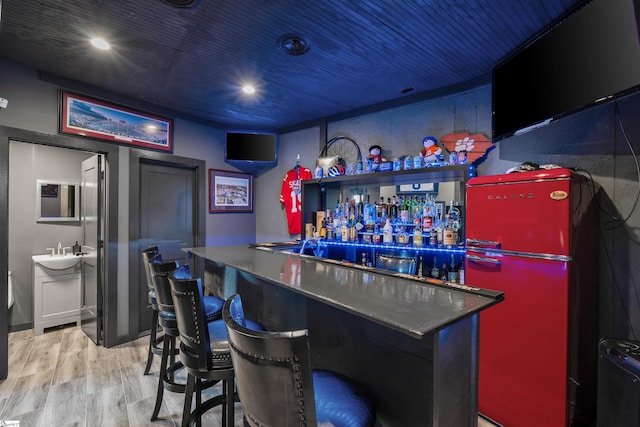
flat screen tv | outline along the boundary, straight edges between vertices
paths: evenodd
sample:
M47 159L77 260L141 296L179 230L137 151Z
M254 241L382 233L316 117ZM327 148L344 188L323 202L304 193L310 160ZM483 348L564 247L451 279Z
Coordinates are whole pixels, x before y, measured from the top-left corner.
M493 141L519 134L599 103L605 102L640 89L640 45L638 37L638 0L590 0L579 4L552 25L509 55L492 69L492 107Z
M254 173L262 169L277 166L278 140L278 135L274 133L226 131L225 136L225 161L242 170Z

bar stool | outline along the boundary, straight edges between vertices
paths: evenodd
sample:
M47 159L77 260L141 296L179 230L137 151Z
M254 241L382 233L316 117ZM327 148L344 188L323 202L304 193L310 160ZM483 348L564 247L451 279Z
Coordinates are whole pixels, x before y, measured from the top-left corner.
M160 370L155 407L150 420L155 422L161 408L165 389L173 392L184 393L186 385L175 382L174 377L175 372L183 367L182 363L174 359L180 353L176 345L176 339L179 335L171 292L168 280L168 275L179 267L177 261L163 262L161 256L157 255L156 257L148 261L153 285L156 295L159 310L158 319L164 333ZM207 296L203 298L203 308L202 312L207 322L221 319L221 310L224 300L213 296ZM185 265L182 269L188 271L189 267Z
M181 267L171 273L169 280L180 338L180 358L188 373L187 388L185 392L182 425L184 427L195 422L199 423L203 413L216 406L222 405L222 425L226 427L234 427L234 404L236 397L234 390L234 372L229 351L226 327L222 319L207 323L203 315L204 302L201 279L192 279L189 271ZM206 383L222 381L222 393L202 402L203 379ZM252 320L245 320L247 327L263 330L262 326ZM195 409L191 411L193 392L197 393Z
M242 303L239 295L234 295L226 301L223 310L223 320L227 328L231 357L236 375L236 386L243 409L245 425L253 427L264 426L315 426L319 423L338 426L369 427L374 425L376 417L373 403L365 389L345 376L327 370L311 370L308 330L273 332L256 331L244 326L242 319Z
M152 246L142 251L143 265L146 277L148 290L148 301L152 310L151 326L147 361L144 372L144 375L148 375L153 362L154 355L162 355L162 348L160 345L163 341L163 336L157 336L158 324L158 308L156 296L151 279L150 271L148 261L160 253L157 246Z

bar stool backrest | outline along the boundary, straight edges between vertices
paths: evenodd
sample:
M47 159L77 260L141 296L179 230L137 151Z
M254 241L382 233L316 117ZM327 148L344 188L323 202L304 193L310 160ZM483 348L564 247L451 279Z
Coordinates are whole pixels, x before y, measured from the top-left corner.
M205 372L211 369L210 356L210 342L207 323L205 319L205 312L201 279L184 278L184 271L179 269L169 276L168 280L171 291L179 334L181 339L181 353L187 357L181 359L187 367Z
M169 273L178 268L178 262L176 261L162 262L162 257L159 255L148 261L150 269L152 282L155 290L159 310L162 311L172 313L174 312L173 300L171 294L168 278Z
M236 385L246 421L252 426L274 426L283 427L304 425L313 426L317 425L311 364L309 351L308 330L303 330L280 332L265 332L248 329L236 321L238 306L242 308L240 296L236 295L226 301L223 310L223 319L228 330L230 350L236 376Z
M152 246L142 251L143 263L143 267L145 270L146 277L148 286L150 291L153 290L153 285L151 280L151 276L150 269L148 261L159 255L159 251L157 246Z

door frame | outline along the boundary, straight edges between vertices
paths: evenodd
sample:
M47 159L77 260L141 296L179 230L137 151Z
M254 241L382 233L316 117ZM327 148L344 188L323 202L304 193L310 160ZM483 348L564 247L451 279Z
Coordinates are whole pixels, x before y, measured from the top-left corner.
M9 141L14 140L28 143L46 145L62 148L75 149L104 155L108 168L105 197L108 201L105 219L107 226L107 235L105 235L105 266L104 271L105 289L104 314L105 318L104 333L105 340L104 345L108 347L119 344L117 333L117 289L116 285L117 271L117 245L108 243L116 243L118 235L118 195L119 146L94 140L71 136L48 134L12 127L0 125L0 201L0 224L4 224L0 229L0 318L7 318L8 313L7 300L8 244L8 213ZM0 380L5 379L8 373L8 327L7 322L0 322ZM109 286L110 281L115 285Z
M140 238L139 220L140 212L140 163L156 164L171 167L194 170L194 190L193 198L194 220L193 224L194 230L194 246L201 246L205 245L206 233L206 163L202 160L172 155L163 153L132 149L129 158L129 258L129 306L129 338L133 340L139 338L139 331L138 310L140 306L139 277L141 267L139 242ZM202 260L192 263L194 276L203 273Z

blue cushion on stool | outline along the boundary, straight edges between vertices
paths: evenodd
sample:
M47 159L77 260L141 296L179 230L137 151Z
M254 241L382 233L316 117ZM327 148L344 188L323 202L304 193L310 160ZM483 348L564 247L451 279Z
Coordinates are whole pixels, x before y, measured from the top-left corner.
M148 294L148 301L157 311L157 300L156 296L155 291L149 291Z
M176 318L176 314L173 312L163 311L159 311L159 316L164 318L167 319L171 319L175 320Z
M317 423L329 423L336 427L358 427L373 426L375 419L375 410L372 402L363 388L347 378L336 373L324 370L313 370L313 385L315 397Z
M224 304L224 300L214 296L204 296L203 299L205 311L205 319L208 323L213 320L221 319L222 313L222 308Z
M213 341L223 342L228 348L228 333L225 324L223 320L216 320L208 323L208 328L210 340ZM253 330L260 331L264 331L264 328L259 324L251 320L245 319L246 327Z

